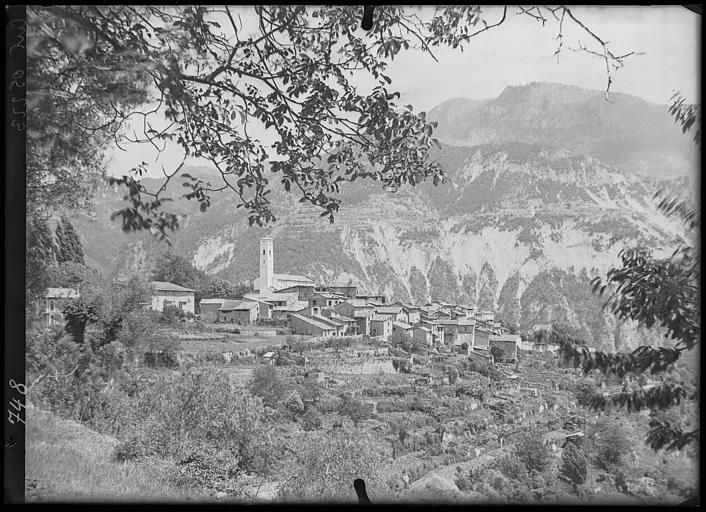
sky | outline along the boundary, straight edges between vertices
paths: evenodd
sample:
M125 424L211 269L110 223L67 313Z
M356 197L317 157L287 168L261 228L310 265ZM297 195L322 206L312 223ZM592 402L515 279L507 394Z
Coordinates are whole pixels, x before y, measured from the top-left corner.
M436 63L431 56L416 51L403 52L388 66L388 75L394 80L389 88L401 92L400 105L412 103L417 111L427 111L446 100L457 97L484 99L497 97L505 88L537 81L562 83L597 90L604 90L607 82L605 63L601 58L572 50L578 47L578 41L593 49L598 49L580 28L565 20L563 49L557 58L554 54L557 47L558 23L553 20L544 25L526 15L517 15L518 7L509 7L506 21L500 26L477 36L461 51L448 48L435 48ZM611 91L633 95L653 103L667 105L674 90L680 90L688 102L700 102L700 82L701 18L682 6L571 6L573 14L608 44L615 55L642 52L625 59L625 66L614 72ZM109 172L117 176L145 160L156 175L161 175L161 166L168 170L175 168L183 159L183 153L176 145L159 155L149 144L127 144L126 151L114 150ZM501 18L502 6L483 7L483 18L490 24ZM240 11L247 25L252 7L236 6L231 11ZM430 12L434 8L413 6L408 9ZM196 165L208 165L205 161L186 161Z

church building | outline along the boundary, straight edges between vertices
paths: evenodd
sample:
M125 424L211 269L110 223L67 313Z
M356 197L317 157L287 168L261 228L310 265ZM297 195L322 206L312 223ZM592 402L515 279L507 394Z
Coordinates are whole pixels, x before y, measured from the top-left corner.
M276 291L295 286L314 286L315 283L310 279L301 275L281 274L274 273L273 238L265 237L260 239L259 259L260 261L260 276L254 280L254 289L258 291L259 295L271 295Z

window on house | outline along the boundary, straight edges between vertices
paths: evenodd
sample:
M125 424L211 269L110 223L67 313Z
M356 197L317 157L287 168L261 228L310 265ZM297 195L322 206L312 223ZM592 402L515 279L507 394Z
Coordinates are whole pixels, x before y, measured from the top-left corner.
M263 249L262 254L265 255L266 253L265 249Z

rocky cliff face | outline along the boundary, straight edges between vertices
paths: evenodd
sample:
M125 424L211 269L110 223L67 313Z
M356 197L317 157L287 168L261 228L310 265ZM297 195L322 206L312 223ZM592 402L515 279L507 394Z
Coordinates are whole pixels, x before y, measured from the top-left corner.
M273 192L279 221L268 229L248 227L245 215L225 196L216 197L213 208L201 215L192 204L181 207L192 214L175 237L175 249L190 256L197 267L234 282L258 277L257 252L259 238L267 234L275 239L275 272L305 274L324 284L354 284L369 292L382 292L400 299L421 302L434 298L454 300L497 311L501 317L525 330L535 324L563 320L586 329L594 346L615 350L659 340L659 333L620 323L601 309L601 299L590 292L589 280L616 263L619 250L626 245L644 244L666 252L682 234L680 228L657 213L652 198L655 182L587 155L540 143L509 141L460 146L444 145L437 156L447 173L447 180L437 187L427 183L392 193L381 190L378 184L356 182L342 194L343 205L333 225L283 192ZM161 246L138 235L110 254L97 252L92 258L96 265L127 272L148 271ZM86 220L80 226L91 248L107 247L106 238L115 239L116 226L97 225ZM96 218L102 218L119 204L111 190L97 205ZM578 104L584 96L568 94ZM538 101L530 95L529 103Z

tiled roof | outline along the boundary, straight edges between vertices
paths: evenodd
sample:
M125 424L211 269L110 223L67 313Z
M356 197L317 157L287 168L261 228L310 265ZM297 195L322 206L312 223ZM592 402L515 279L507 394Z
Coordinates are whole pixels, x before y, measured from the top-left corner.
M427 332L431 332L431 329L428 328L422 325L418 325L414 326L414 329L417 329L422 330Z
M195 292L195 290L187 288L169 282L153 281L149 284L157 291L165 291L186 292Z
M521 339L519 335L503 334L505 335L491 335L489 338L490 341L496 341L513 342L518 343L522 340Z
M373 315L370 315L370 320L373 321L388 321L391 319L387 316L375 314L371 314Z
M283 288L279 290L276 290L275 293L279 293L292 292L292 290L304 288L314 288L314 284L304 285L305 284L302 284L298 285L294 285Z
M335 320L335 319L324 317L325 316L315 314L310 317L314 319L325 324L327 324L337 328L339 327L343 327L345 325L343 322Z
M47 298L67 298L69 299L78 298L80 295L78 291L74 289L70 288L47 288L45 296Z
M333 318L337 320L338 320L346 322L353 322L357 321L355 319L344 315L338 314L336 314Z
M216 298L207 298L205 299L201 299L199 302L200 305L205 304L221 304L230 299Z
M403 310L402 306L381 306L376 308L376 312L380 314L398 314Z
M374 307L365 300L363 299L355 298L357 299L348 299L346 302L352 305L353 307L358 308L370 308Z
M395 321L394 323L393 321L393 326L398 327L405 330L408 330L412 328L412 326L406 323L402 322Z
M251 294L244 294L243 298L248 301L252 301L269 304L268 300L269 301L276 300L278 299L272 299L273 295Z
M323 330L335 330L335 328L329 325L315 319L298 314L294 313L290 313L288 317L293 318L303 321Z
M258 306L256 302L236 300L228 300L223 303L219 309L222 311L247 310L251 310L257 308Z
M314 284L312 280L304 276L299 275L283 274L273 274L273 278L275 279L291 281L298 281L308 283Z
M295 312L303 310L308 308L308 302L304 301L296 301L292 303L285 306L278 306L273 308L273 311L290 311Z

